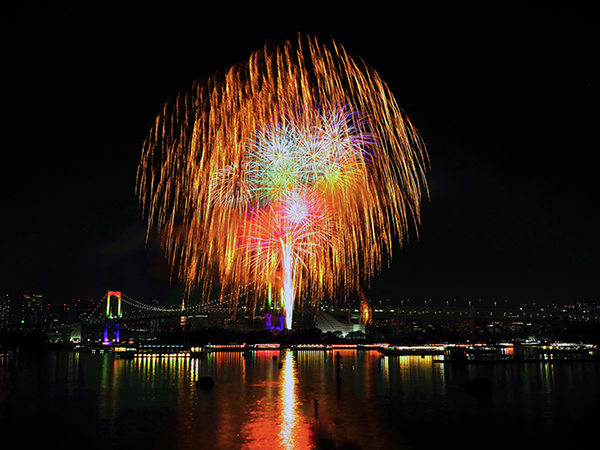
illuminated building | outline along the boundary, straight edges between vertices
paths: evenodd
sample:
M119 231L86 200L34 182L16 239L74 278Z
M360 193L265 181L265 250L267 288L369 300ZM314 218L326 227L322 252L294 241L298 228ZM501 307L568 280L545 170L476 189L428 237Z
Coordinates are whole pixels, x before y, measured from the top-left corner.
M360 316L351 317L351 315L346 316L345 321L343 321L331 314L321 310L318 310L316 318L316 328L320 329L323 333L332 332L341 332L343 337L349 333L357 331L365 332L365 327L363 323L360 323Z
M92 313L95 307L95 303L93 299L88 300L87 302L82 302L79 298L75 303L73 307L73 311L74 321L76 322L80 321Z
M43 305L43 295L32 294L34 295L23 295L21 322L25 325L32 325L38 323L42 321Z
M7 294L0 294L0 330L6 329L9 323L10 305L10 296Z
M66 324L66 319L65 315L63 311L63 305L52 305L48 303L46 308L45 315L45 320L47 324L54 324L62 322Z

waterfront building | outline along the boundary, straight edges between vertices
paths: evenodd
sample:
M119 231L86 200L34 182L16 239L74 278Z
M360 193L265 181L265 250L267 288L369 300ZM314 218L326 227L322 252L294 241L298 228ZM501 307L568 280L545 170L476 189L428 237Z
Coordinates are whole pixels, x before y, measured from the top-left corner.
M0 294L0 330L3 330L7 328L10 322L9 318L10 310L10 296L7 294Z
M364 324L360 322L360 315L347 313L345 317L335 316L328 312L318 309L316 319L316 328L320 329L323 333L332 332L341 332L342 336L345 336L349 333L359 331L363 333L365 332L365 328Z
M30 295L23 294L23 299L22 306L21 323L26 326L33 325L39 323L43 321L43 295L36 294Z

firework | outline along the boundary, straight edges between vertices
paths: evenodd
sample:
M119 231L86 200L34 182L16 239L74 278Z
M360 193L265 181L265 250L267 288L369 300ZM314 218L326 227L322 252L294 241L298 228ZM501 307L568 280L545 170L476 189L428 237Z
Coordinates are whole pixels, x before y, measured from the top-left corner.
M156 226L167 254L190 293L194 288L208 295L215 280L224 292L244 286L253 285L254 307L275 295L283 305L286 326L289 330L297 297L316 305L323 299L345 297L357 288L360 280L370 280L391 257L392 243L405 237L410 216L418 226L426 157L420 137L399 106L385 83L373 69L347 55L343 48L334 42L331 50L314 39L299 37L297 43L269 44L253 53L248 62L233 66L227 73L194 82L193 87L165 105L146 140L138 170L138 193L149 218L149 232Z

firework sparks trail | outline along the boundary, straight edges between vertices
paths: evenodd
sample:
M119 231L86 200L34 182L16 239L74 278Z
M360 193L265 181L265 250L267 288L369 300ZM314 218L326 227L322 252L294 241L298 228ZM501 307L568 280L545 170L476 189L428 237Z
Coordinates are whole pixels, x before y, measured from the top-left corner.
M315 307L322 299L346 296L358 288L359 281L371 279L391 257L392 243L405 237L410 216L418 226L427 154L418 133L398 105L389 89L373 69L347 55L343 48L334 42L332 51L314 39L298 37L297 43L269 44L253 53L248 62L233 66L227 73L196 81L191 88L164 106L145 142L138 170L138 194L149 219L149 234L155 227L160 234L166 254L178 271L174 274L186 282L188 293L197 288L208 297L216 274L223 293L240 286L253 285L254 308L273 291L274 285L280 286L286 325L291 330L295 298L310 298Z

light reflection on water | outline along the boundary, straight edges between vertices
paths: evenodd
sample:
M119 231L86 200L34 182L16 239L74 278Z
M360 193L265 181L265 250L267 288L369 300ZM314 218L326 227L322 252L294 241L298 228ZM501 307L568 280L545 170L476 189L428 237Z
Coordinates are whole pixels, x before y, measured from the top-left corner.
M262 386L267 387L267 395L252 405L248 405L249 410L248 419L242 426L240 435L245 442L241 448L248 449L263 449L268 448L292 450L310 448L310 437L309 424L301 418L298 409L298 399L296 389L298 383L295 364L291 351L282 352L281 367L277 376L278 382L267 381ZM253 354L254 360L267 359L275 362L269 352Z
M52 353L0 363L0 431L18 433L26 441L42 433L56 436L56 430L70 430L60 435L63 445L86 443L86 449L104 448L255 449L295 449L314 448L314 432L322 432L339 442L355 442L363 449L427 448L463 439L486 441L488 447L500 446L525 439L551 446L555 442L571 442L567 432L577 424L582 415L600 406L600 363L477 365L455 366L433 362L439 356L383 356L374 351L341 350L331 352L278 350L253 352L217 352L200 359L177 357L149 357L119 360L111 354ZM488 397L478 398L465 393L463 384L479 375L493 381L495 391ZM202 376L212 376L216 383L215 389L207 392L197 389L194 382ZM30 433L32 422L39 433Z

